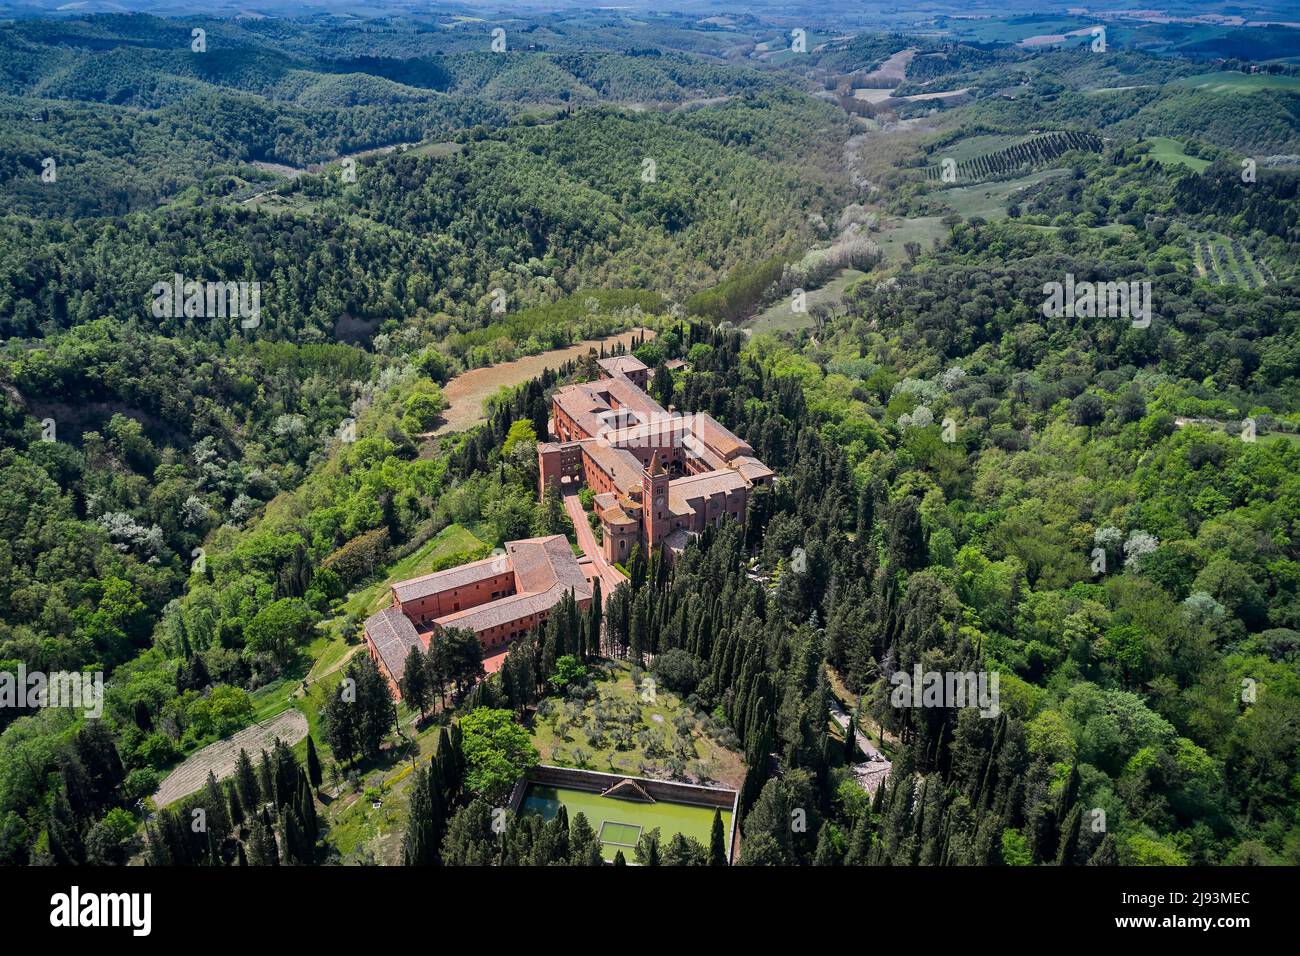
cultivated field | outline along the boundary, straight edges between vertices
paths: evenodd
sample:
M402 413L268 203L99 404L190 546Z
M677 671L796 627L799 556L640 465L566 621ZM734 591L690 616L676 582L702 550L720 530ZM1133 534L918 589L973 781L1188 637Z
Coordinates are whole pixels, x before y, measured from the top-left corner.
M161 808L202 788L210 771L219 779L233 775L241 748L256 760L262 750L271 750L277 738L292 746L307 735L308 728L307 717L297 710L290 708L266 723L249 726L224 740L218 741L193 754L169 773L153 796L154 806Z
M503 387L516 386L537 376L547 368L557 368L567 361L586 355L590 349L598 349L603 342L607 350L619 343L630 345L635 331L629 331L602 339L588 340L567 348L550 351L486 367L473 369L454 377L442 390L449 405L442 415L443 423L433 434L438 435L464 430L484 421L483 407L485 401ZM653 337L653 332L647 332L647 338Z

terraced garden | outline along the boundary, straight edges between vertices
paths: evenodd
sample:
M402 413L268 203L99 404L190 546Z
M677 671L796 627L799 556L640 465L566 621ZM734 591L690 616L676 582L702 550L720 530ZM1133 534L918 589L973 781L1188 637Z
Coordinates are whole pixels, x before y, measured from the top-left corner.
M628 663L601 665L594 683L594 695L590 699L548 698L539 706L532 733L541 763L638 776L738 787L744 782L743 756L727 746L711 718L694 712L675 694L657 686L652 696L645 693L644 675L636 674Z

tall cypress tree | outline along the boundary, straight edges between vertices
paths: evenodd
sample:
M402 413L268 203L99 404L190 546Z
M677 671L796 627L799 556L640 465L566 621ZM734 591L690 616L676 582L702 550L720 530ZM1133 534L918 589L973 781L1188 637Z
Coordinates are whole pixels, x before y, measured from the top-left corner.
M460 793L460 779L457 758L451 734L445 726L440 728L437 747L434 757L439 766L444 795L448 804Z
M241 748L236 767L235 780L235 786L241 803L248 816L255 814L260 804L259 786L256 773L246 750Z
M59 865L79 865L85 863L85 850L81 834L67 797L60 789L56 794L48 825L48 831L50 852Z
M252 865L257 866L279 866L279 851L273 830L260 819L254 822L250 835L249 858Z
M322 769L312 736L309 734L307 738L307 749L306 753L308 778L313 789L319 790L323 779Z
M725 830L721 816L720 810L715 808L715 812L712 820L709 857L709 866L727 866L727 858Z
M1082 812L1082 804L1076 804L1068 816L1062 829L1056 860L1057 866L1073 866L1078 849Z
M403 843L403 864L407 866L422 866L433 865L436 861L436 832L433 816L433 809L430 794L430 776L428 770L416 770L411 798L408 821Z
M593 596L587 612L587 656L592 657L600 657L602 652L601 642L602 598L601 580L598 575L593 581Z
M832 825L828 822L823 824L819 832L814 856L812 861L814 866L834 866L839 865L840 861L833 837Z
M870 814L863 813L856 822L851 833L848 850L844 860L845 865L867 865L872 844L872 826L870 820Z
M243 808L239 798L237 789L233 781L228 781L226 787L226 793L229 816L233 830L238 830L243 824L245 817Z
M295 807L303 823L304 847L310 859L314 859L316 843L319 837L319 821L311 788L305 772L300 771L300 784Z

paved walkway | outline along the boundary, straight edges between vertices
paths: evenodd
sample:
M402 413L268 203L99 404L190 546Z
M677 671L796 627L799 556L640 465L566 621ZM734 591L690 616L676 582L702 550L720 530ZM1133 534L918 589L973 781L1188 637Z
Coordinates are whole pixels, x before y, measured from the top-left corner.
M596 542L594 534L587 521L587 514L583 509L577 493L577 487L571 483L563 492L563 500L566 510L574 525L578 544L601 580L602 600L606 603L618 584L628 579L623 574L607 562Z

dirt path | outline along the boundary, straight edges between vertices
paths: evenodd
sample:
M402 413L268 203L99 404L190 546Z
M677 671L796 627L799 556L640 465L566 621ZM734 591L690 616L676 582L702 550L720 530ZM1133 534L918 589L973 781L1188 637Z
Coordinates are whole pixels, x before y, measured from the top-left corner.
M315 665L313 665L313 670L308 673L306 679L307 686L324 678L347 665L358 651L362 650L365 645L360 644L355 647L348 650L344 656L324 670L319 673L314 672ZM302 696L300 693L295 696Z
M586 355L591 348L599 349L602 342L608 351L616 342L629 346L634 335L645 331L648 339L653 337L653 332L638 329L599 339L587 340L564 349L554 350L491 366L469 370L453 378L442 390L449 407L443 412L444 423L431 434L437 435L464 430L484 421L483 402L503 386L517 385L535 377L547 368L556 369L567 361Z
M862 762L853 765L851 769L860 785L870 793L874 794L881 782L887 780L892 764L871 742L859 728L855 735L855 743L866 759ZM847 733L850 715L843 710L838 701L833 699L831 705L831 717Z
M245 750L256 760L262 749L271 749L277 737L292 746L308 734L307 716L295 709L291 709L273 718L265 724L248 726L225 740L215 742L192 755L168 774L153 797L155 807L161 808L202 788L211 770L219 780L234 773L240 750Z

